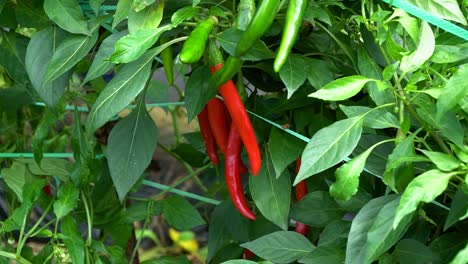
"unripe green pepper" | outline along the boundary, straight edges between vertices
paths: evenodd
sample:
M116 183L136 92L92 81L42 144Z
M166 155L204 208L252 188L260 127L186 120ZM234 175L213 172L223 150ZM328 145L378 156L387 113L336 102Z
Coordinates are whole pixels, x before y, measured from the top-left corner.
M211 15L209 18L203 21L197 25L188 38L185 42L179 56L181 62L186 64L190 64L198 62L204 54L208 38L213 28L218 22L217 18Z

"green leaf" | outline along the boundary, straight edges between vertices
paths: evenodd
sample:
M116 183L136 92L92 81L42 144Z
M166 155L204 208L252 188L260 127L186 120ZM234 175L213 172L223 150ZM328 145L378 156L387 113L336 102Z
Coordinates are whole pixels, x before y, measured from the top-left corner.
M70 162L64 159L46 158L41 161L40 167L35 161L31 160L27 163L28 167L32 174L37 175L55 176L63 181L67 181L70 175L70 169L71 165Z
M308 96L324 100L333 101L337 101L344 100L350 98L360 92L364 85L369 82L374 80L363 76L357 75L349 76L337 79L327 84L319 90L315 92L308 95Z
M67 215L73 210L76 208L79 194L79 191L70 180L64 184L64 185L59 188L58 193L58 198L54 203L53 208L54 206L54 212L58 219L59 219Z
M89 4L94 13L97 14L99 13L99 9L102 4L105 0L89 0Z
M406 264L404 263L411 264L421 264L430 263L438 257L427 247L422 243L416 240L412 239L403 239L396 245L395 250L393 254L397 257L399 263Z
M436 110L433 105L429 104L423 107L417 108L417 112L423 120L427 122L432 126L437 129L448 139L459 146L463 146L464 134L464 130L462 126L455 113L456 112L450 111L446 112L440 119L437 119L436 114Z
M46 13L49 18L63 29L71 33L80 34L90 35L90 32L88 28L88 25L82 13L81 12L81 8L76 0L44 0L44 9Z
M439 169L442 171L451 171L457 168L461 165L459 160L451 155L445 153L422 150L421 150L437 167Z
M94 131L106 123L110 119L120 112L125 107L142 91L150 75L153 59L157 54L158 50L155 49L148 52L138 60L122 66L113 79L108 84L98 97L90 111L86 124L86 130L88 135L92 135Z
M364 117L363 126L375 129L394 128L399 128L400 124L397 118L391 113L382 109L372 110L372 108L364 106L351 106L339 105L340 109L345 113L347 117L353 117L357 116L366 115Z
M267 151L266 157L258 174L258 176L253 176L249 177L249 187L253 199L260 212L268 219L284 230L287 230L288 226L288 217L290 204L291 190L291 184L288 170L284 171L277 179L271 159Z
M292 207L290 215L293 219L314 227L325 227L334 220L341 219L345 212L330 196L328 192L322 191L315 191L302 198L301 200Z
M21 206L13 210L10 217L5 220L2 224L0 230L2 232L9 232L17 230L21 230L24 220L28 218L30 214L30 212L32 205L29 203L22 203Z
M437 101L437 109L436 120L441 121L446 113L454 108L457 104L464 97L468 96L468 83L466 80L466 76L468 76L468 64L464 64L459 67L457 72L453 75L445 85L442 92Z
M359 185L359 177L363 170L365 166L366 161L373 149L374 148L369 148L369 149L349 161L345 164L339 167L335 172L336 181L330 187L330 193L335 199L347 201L348 200L357 193Z
M255 264L258 262L251 261L249 260L238 259L234 260L231 260L220 263L222 264Z
M269 138L269 142L270 152L271 158L276 175L276 177L279 177L283 171L287 168L287 166L297 159L300 155L305 146L305 143L297 138L281 130L276 128L272 128ZM285 146L289 146L286 149Z
M209 81L210 77L210 71L208 67L203 66L195 69L187 80L185 90L186 95L185 98L185 105L187 109L187 118L189 122L199 114L210 99L216 95L217 91L216 89L210 89Z
M434 15L445 19L454 21L462 24L466 26L467 25L467 21L458 4L457 0L408 0L408 2L413 4L430 13Z
M435 47L435 38L433 33L430 27L427 22L423 21L421 23L421 28L418 45L415 51L401 59L400 68L402 72L407 73L415 71L421 67L432 55L434 51Z
M63 236L62 240L66 248L72 262L73 263L85 263L85 244L82 238L76 222L72 215L65 216L62 221L61 230Z
M306 81L307 75L303 73L304 69L305 61L300 55L290 54L287 59L285 63L279 72L280 77L287 89L288 93L287 98L289 99L298 88Z
M429 246L432 251L438 253L439 258L431 263L438 264L445 264L449 260L454 258L459 250L461 250L466 246L467 242L465 234L458 232L460 233L446 233L436 238Z
M321 129L317 132L316 132L307 145L302 155L302 163L298 174L294 182L294 185L303 180L309 177L327 169L337 164L350 155L360 139L362 130L362 117L354 117L335 122L331 125Z
M150 6L151 7L155 1L156 0L134 0L133 3L133 9L135 12L139 12L143 10L148 6Z
M219 35L218 34L217 39L224 50L232 56L235 56L236 54L235 50L243 33L243 31L234 28L230 28L225 30ZM269 49L264 42L258 40L246 54L240 57L243 61L257 61L261 60L274 58L275 55L274 52Z
M0 65L6 69L9 76L17 82L24 83L28 81L28 77L25 66L25 55L29 40L27 38L15 33L6 32L2 32L1 36L0 47Z
M46 109L45 113L42 118L42 119L34 131L32 142L32 146L34 154L34 158L37 163L40 164L43 157L43 146L45 141L48 136L52 126L58 121L58 116L53 112L49 109Z
M111 131L109 135L107 151L106 155L108 160L108 164L112 179L117 191L120 201L123 201L127 193L142 175L144 171L151 162L157 143L157 128L153 120L149 115L145 107L144 98L141 98L137 108L132 111L128 116L120 121Z
M63 40L54 52L52 57L48 65L43 81L43 86L45 86L49 83L55 80L64 74L70 69L74 66L83 58L87 55L96 42L98 37L98 33L96 30L91 36L73 35Z
M359 73L363 76L374 79L378 80L382 80L382 71L380 67L376 64L375 59L370 57L367 51L363 48L358 48L357 56ZM377 106L382 105L388 103L394 102L394 97L393 93L390 89L380 90L375 82L368 82L366 85L367 91L369 94L370 98L374 101ZM361 26L361 28L365 28L365 26ZM373 36L372 38L372 44L373 42ZM377 54L381 54L379 51ZM382 55L379 56L383 57Z
M337 219L328 224L323 230L321 234L319 239L318 246L340 246L346 244L346 240L348 236L349 230L351 226L351 222L346 221L339 219Z
M415 156L414 143L415 134L411 134L403 140L393 149L392 153L388 156L386 164L386 168L383 176L383 180L385 184L393 190L397 192L397 190L404 190L408 183L413 179L414 175L413 167L412 163L401 158L407 157L411 157Z
M434 52L430 60L435 63L441 64L452 63L467 59L468 57L468 45L466 42L465 44L457 46L453 45L436 45L435 48Z
M393 222L393 226L397 227L402 219L407 215L415 211L420 202L424 202L426 203L434 201L436 197L443 193L444 190L446 189L450 179L453 175L453 173L447 173L434 169L426 172L420 175L411 181L404 192L401 199L395 218Z
M116 9L112 25L112 29L113 29L122 21L127 17L130 11L132 6L133 0L119 0L117 3Z
M172 25L166 25L161 27L153 29L142 29L136 32L123 37L117 41L115 45L115 49L114 53L110 56L109 60L114 63L126 63L131 62L139 58L157 41L161 34L170 29Z
M451 204L451 207L444 225L444 231L446 230L454 224L459 221L461 221L467 218L468 216L468 194L467 194L461 189L456 192Z
M111 35L105 39L101 43L98 51L94 57L93 61L87 73L86 77L82 83L85 83L98 77L101 76L111 70L114 64L108 60L108 59L114 51L114 47L117 40L128 33L126 31L122 31Z
M16 5L15 12L17 22L21 27L30 28L35 28L41 30L51 24L44 10L44 5L43 1L16 1ZM0 10L1 13L1 7Z
M170 196L163 200L163 212L166 219L169 224L175 228L179 230L188 230L194 227L205 224L205 221L201 217L197 210L189 203L183 198L179 196Z
M10 168L2 168L1 173L2 177L8 187L12 189L17 196L20 202L22 202L25 194L24 193L25 186L29 183L34 179L33 175L30 173L25 164L18 162L14 162Z
M65 37L65 32L55 27L49 27L42 31L35 33L28 46L25 59L26 69L33 87L47 105L53 108L57 105L68 83L71 72L69 72L59 77L54 81L43 86L44 77L46 73L46 69L45 65L48 65L52 57L54 47L58 46Z
M468 243L467 243L464 248L460 250L457 254L452 260L449 264L464 264L468 258Z
M412 215L405 217L401 223L394 230L392 225L396 210L401 197L394 195L380 197L372 200L362 208L353 220L350 232L348 236L348 240L346 252L346 264L350 264L371 263L379 258L379 256L393 246L401 237L406 231L410 223Z
M305 237L295 232L289 231L278 231L259 238L253 241L241 244L241 246L248 249L260 257L276 263L289 263L297 260L305 256L315 248L313 244Z
M332 81L333 81L333 74L324 61L306 57L305 56L304 61L306 63L307 71L307 78L309 82L312 86L318 90L319 89L320 89L328 83Z
M345 254L344 250L336 246L324 245L326 246L319 246L314 249L308 254L304 257L298 260L299 263L309 264L322 263L333 264L337 264L344 263L345 259Z
M140 263L143 264L189 264L191 263L184 254L180 256L165 256L152 260L148 260Z
M153 29L158 27L162 19L164 7L164 1L158 1L158 4L152 4L140 11L136 10L131 10L128 16L128 29L131 34L139 30L144 29Z
M171 16L171 21L173 25L178 25L186 20L193 18L197 13L197 9L191 6L187 6L180 9L173 13L172 18Z

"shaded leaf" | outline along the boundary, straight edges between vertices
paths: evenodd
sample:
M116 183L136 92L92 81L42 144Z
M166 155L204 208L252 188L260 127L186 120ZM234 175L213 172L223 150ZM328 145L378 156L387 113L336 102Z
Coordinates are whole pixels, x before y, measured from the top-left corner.
M468 96L468 83L466 80L466 76L468 76L468 63L460 66L458 70L449 80L445 85L437 101L437 109L436 120L442 120L445 114L456 106L458 102L460 102L462 98Z
M221 34L217 36L217 39L224 50L232 56L235 56L236 54L235 50L243 33L243 31L232 28L224 30ZM243 61L255 61L267 59L274 58L275 54L266 46L264 42L258 40L252 47L247 53L240 57Z
M131 8L133 1L134 0L120 0L117 2L116 9L112 25L113 30L121 21L122 21L127 17L131 9Z
M271 158L276 175L276 177L279 177L283 171L287 168L287 166L297 159L297 157L301 155L301 153L305 146L304 142L296 138L281 130L276 128L272 128L269 138L269 147Z
M333 221L342 218L345 212L330 196L328 192L322 191L316 191L311 193L310 193L304 197L297 203L291 208L291 212L290 214L291 218L311 226L314 227L324 227Z
M175 228L179 230L188 230L194 227L205 224L205 221L201 217L197 210L189 203L182 197L173 195L163 200L163 212L166 219L169 224Z
M305 62L301 56L293 54L290 54L286 60L285 64L281 68L279 72L280 77L287 89L288 93L287 97L290 98L297 89L306 81L307 75L303 73Z
M446 220L444 227L444 231L446 230L454 224L459 221L461 221L467 218L468 216L468 194L467 194L461 189L456 192L454 197L452 201L451 207Z
M308 254L304 257L298 260L299 263L310 264L320 263L335 264L340 264L344 262L345 258L345 254L344 250L336 246L324 245L326 246L319 246L314 249Z
M267 235L250 242L249 242L240 245L248 249L260 257L276 263L288 263L299 259L305 256L315 248L311 242L305 237L295 232L289 231L279 231Z
M152 160L153 154L156 148L157 140L157 127L145 108L144 102L144 98L141 98L137 108L132 111L127 117L119 121L115 127L110 132L108 140L108 146L106 155L108 160L108 164L113 182L116 188L120 200L123 201L127 193L138 180Z
M420 242L416 240L412 239L403 239L396 245L395 250L393 254L395 254L399 262L403 264L407 263L418 264L423 264L432 262L433 260L437 258L437 255L433 253L430 249Z
M399 128L400 124L397 118L391 113L382 109L373 110L372 108L364 106L351 106L339 105L340 109L345 113L347 117L351 117L363 115L365 114L363 122L363 126L376 129L393 128Z
M66 247L68 253L73 263L84 263L85 259L85 244L82 237L77 224L73 216L70 215L63 218L61 226L61 231L63 236L62 239Z
M306 57L304 58L307 68L307 78L310 84L316 89L320 89L328 83L329 83L334 80L333 79L333 74L324 61Z
M249 177L249 186L252 197L259 211L268 219L284 230L287 230L288 226L288 218L291 193L291 184L288 171L286 169L277 179L271 159L267 151L265 162L262 163L262 166L257 176L253 177Z
M192 72L186 83L186 88L185 105L187 109L187 118L189 122L199 114L210 99L216 95L217 91L216 89L210 89L209 81L210 77L210 71L208 67L199 67Z

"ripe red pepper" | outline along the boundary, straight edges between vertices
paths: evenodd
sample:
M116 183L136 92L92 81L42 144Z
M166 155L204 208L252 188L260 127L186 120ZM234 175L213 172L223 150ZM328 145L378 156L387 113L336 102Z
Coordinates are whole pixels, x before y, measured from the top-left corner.
M198 114L198 119L201 133L204 140L207 153L210 159L213 163L214 165L218 165L219 163L219 159L217 151L216 143L210 126L207 107L205 106L202 111Z
M242 140L234 123L232 123L230 129L227 148L225 155L225 177L227 186L229 193L234 205L243 216L249 219L254 220L256 219L255 215L250 209L245 198L242 185L240 174L240 163L241 165L240 155L242 147Z
M220 95L224 98L224 102L229 112L233 122L238 130L248 154L252 173L253 175L257 175L260 169L261 165L261 159L260 152L254 130L238 92L233 82L231 80L226 83L220 86ZM221 68L224 65L221 63L211 67L212 71L213 72Z
M208 110L208 116L210 127L216 142L222 153L225 154L228 141L230 121L230 118L223 101L215 97L208 102L206 106Z
M295 192L296 200L299 201L305 196L308 194L307 185L305 179L297 184L295 188ZM295 231L303 235L306 235L308 231L308 225L305 224L300 222L296 222L296 226ZM299 169L301 165L301 158L296 159L296 171L295 169L296 174L296 176L299 171Z
M50 184L47 184L43 186L42 191L48 196L52 196L52 192Z
M244 259L248 260L251 259L255 258L256 255L251 251L247 249L244 249L243 254Z

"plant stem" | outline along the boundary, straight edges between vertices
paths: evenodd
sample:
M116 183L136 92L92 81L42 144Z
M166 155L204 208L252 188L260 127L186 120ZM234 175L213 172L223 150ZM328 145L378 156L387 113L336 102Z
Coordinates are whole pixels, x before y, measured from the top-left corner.
M189 174L194 174L195 172L189 164L185 161L178 155L177 154L172 152L172 151L162 144L158 143L158 147L159 146L165 151L179 161L184 167ZM193 176L194 180L202 191L207 192L208 190L202 183L201 181L196 174L194 175Z
M30 264L32 263L20 256L18 256L13 253L2 251L0 251L0 256L1 256L18 261L19 263L26 264Z
M154 202L150 201L147 206L146 211L145 221L141 229L140 228L140 233L141 233L146 229L148 225L150 217L149 210L150 207L152 207L153 203ZM140 235L137 241L136 242L134 249L132 253L131 258L129 263L134 263L134 259L136 255L140 244L143 237L142 234L141 234Z
M88 204L87 198L83 191L81 193L81 198L82 198L85 209L87 221L88 229L88 234L86 244L88 247L91 246L92 242L92 222L90 208Z

